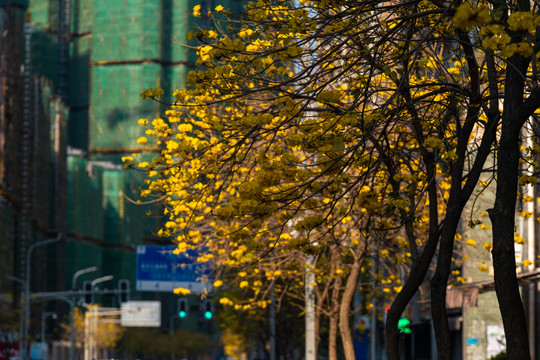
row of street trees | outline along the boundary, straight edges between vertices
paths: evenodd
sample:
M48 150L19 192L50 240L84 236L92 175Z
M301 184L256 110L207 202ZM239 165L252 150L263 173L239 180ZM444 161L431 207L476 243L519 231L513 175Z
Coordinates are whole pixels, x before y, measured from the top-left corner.
M508 359L529 359L527 330L515 272L514 231L518 185L534 181L533 177L520 177L520 144L523 125L528 121L534 123L540 103L538 83L538 5L529 0L464 2L432 0L376 1L325 0L275 1L260 0L249 3L241 14L233 14L220 6L210 10L195 6L193 15L209 17L216 27L188 32L188 40L197 41L198 69L188 73L187 87L173 93L174 100L164 118L138 120L148 130L138 141L157 153L150 162L136 155L123 158L127 165L145 170L149 176L142 196L156 197L166 205L167 222L159 234L177 239L180 252L193 248L200 249L200 261L210 261L215 266L216 286L234 286L245 294L244 299L223 297L221 304L246 311L267 307L271 294L279 301L302 303L306 257L314 256L318 293L318 315L329 318L329 357L336 360L339 334L346 359L354 359L350 324L351 304L361 276L366 296L392 301L386 320L388 356L393 360L400 359L398 320L423 282L436 254L436 266L431 282L431 306L439 359L452 359L445 302L447 285L456 281L451 272L457 231L465 204L475 194L481 174L492 171L497 188L495 203L489 213L493 228L493 260L496 290L507 335ZM162 89L146 89L140 96L162 102ZM489 158L495 158L495 169L485 166ZM525 162L534 160L534 149L530 149ZM370 311L368 300L362 310Z

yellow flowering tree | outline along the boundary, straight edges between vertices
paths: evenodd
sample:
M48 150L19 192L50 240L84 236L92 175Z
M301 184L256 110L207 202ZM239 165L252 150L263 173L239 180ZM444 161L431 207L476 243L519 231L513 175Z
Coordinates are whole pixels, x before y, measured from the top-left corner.
M451 278L456 233L465 204L473 194L488 157L497 151L497 200L490 214L493 225L493 254L496 286L506 333L509 358L523 358L528 349L526 330L514 269L514 212L517 190L520 128L539 106L536 30L540 21L528 0L518 0L516 4L499 1L448 3L436 0L372 2L338 0L264 1L249 2L243 14L234 14L220 6L207 15L215 21L214 29L198 29L188 33L189 41L197 41L198 69L188 73L186 89L176 90L165 117L141 121L147 135L136 140L158 154L151 162L125 157L126 167L142 168L149 176L142 196L159 198L167 205L164 214L168 219L160 234L177 240L179 252L194 248L200 249L200 261L211 261L216 270L217 286L231 281L224 274L234 268L253 268L252 274L237 278L236 286L250 293L248 305L222 299L222 304L240 308L268 305L268 291L275 285L292 284L283 288L292 294L301 287L306 257L315 256L315 265L307 270L318 272L321 286L320 299L338 299L339 309L323 309L340 330L346 359L354 359L349 323L352 294L362 270L366 273L379 257L404 266L404 281L392 285L397 293L387 314L386 330L389 359L399 359L398 320L422 282L438 247L437 264L431 283L431 307L440 359L451 359L450 336L445 306L446 288ZM146 89L140 96L162 102L162 89ZM202 8L195 6L193 16L200 16ZM371 272L374 284L379 274Z

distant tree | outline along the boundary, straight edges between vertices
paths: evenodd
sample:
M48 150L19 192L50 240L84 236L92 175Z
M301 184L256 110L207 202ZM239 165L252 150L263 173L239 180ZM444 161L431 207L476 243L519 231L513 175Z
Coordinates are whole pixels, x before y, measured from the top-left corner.
M99 319L94 323L97 325L93 334L95 341L99 349L114 349L117 345L122 337L124 330L125 329L118 324L113 322L109 322L103 319ZM75 308L74 321L75 340L76 346L82 350L89 339L85 313L79 308ZM66 318L64 322L61 323L62 335L65 340L70 340L71 326L70 320Z

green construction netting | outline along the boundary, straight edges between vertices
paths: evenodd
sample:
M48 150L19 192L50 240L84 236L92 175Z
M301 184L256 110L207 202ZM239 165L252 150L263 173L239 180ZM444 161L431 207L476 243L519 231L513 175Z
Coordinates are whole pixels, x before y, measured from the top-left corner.
M71 285L72 277L75 272L79 270L94 266L98 267L98 271L83 275L77 280L79 290L82 286L82 282L94 279L108 274L103 271L102 261L103 259L102 255L103 251L99 245L85 242L73 242L69 241L65 243L66 249L65 251L68 256L66 256L65 263L66 283Z
M102 205L103 201L102 189L103 187L103 169L88 162L86 159L74 156L68 157L68 165L67 224L68 232L96 239L102 239L104 234L104 214Z

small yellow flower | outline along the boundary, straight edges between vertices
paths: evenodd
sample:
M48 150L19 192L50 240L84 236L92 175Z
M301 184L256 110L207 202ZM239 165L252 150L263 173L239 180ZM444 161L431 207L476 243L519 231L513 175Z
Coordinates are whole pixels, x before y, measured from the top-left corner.
M177 89L173 91L173 97L175 97L176 101L180 102L184 101L184 97L183 93L179 90Z
M532 261L528 259L526 259L522 261L522 265L526 267L531 265L532 263Z
M164 93L164 90L158 87L154 88L150 88L145 90L141 93L140 92L140 97L144 99L149 98L154 99L152 98L157 98L161 97Z
M240 281L239 287L241 288L245 288L249 285L248 281L242 281L241 283Z
M168 221L165 223L165 227L168 228L172 228L176 227L177 223L176 225L176 222L172 221Z
M143 118L142 118L138 120L138 122L140 125L144 125L148 124L148 120Z
M188 289L182 288L175 288L174 290L174 294L179 295L186 296L184 295L188 295L192 292Z
M477 244L475 240L471 239L467 239L466 242L468 245L472 246L476 246Z
M456 28L463 30L470 30L474 27L479 25L483 25L491 20L490 11L486 6L480 6L473 9L470 4L466 3L462 3L456 10L453 20Z
M140 137L137 139L137 143L140 144L146 144L148 140L147 139L146 137Z
M481 264L483 265L479 265L478 268L479 270L483 272L487 272L488 270L488 266L485 264Z
M231 306L235 304L229 299L230 298L225 297L224 297L219 300L219 303L226 306Z
M221 5L219 5L215 7L215 11L218 12L222 12L224 9L225 8Z
M195 17L199 17L201 14L201 5L198 5L194 6L193 10L193 14Z
M525 243L525 239L522 237L518 236L514 236L514 242L517 244L523 244Z
M223 281L221 280L215 280L213 284L216 288L221 286L223 285Z

